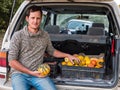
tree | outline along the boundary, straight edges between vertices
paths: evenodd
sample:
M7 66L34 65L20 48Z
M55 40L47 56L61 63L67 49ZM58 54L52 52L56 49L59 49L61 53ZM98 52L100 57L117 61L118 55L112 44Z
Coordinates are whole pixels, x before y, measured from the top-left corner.
M11 13L12 7L14 0L1 0L0 3L0 22L1 20L0 25L0 31L2 29L6 29L8 27ZM13 14L13 16L20 5L24 0L16 0L15 5L15 6Z

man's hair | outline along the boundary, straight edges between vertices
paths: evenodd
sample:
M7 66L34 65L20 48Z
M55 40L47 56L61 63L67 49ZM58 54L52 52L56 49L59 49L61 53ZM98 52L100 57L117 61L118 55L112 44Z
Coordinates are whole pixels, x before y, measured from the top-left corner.
M40 11L40 12L42 16L42 12L41 7L37 6L32 6L30 7L29 7L26 13L26 16L29 16L30 14L30 12Z

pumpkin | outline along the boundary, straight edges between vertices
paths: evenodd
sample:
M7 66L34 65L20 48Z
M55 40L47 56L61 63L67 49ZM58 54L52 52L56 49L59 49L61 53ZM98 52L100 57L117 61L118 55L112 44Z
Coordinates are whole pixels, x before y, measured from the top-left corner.
M50 72L50 66L46 63L42 63L44 64L40 64L38 67L38 72L40 72L40 75L44 77L45 76L47 76Z

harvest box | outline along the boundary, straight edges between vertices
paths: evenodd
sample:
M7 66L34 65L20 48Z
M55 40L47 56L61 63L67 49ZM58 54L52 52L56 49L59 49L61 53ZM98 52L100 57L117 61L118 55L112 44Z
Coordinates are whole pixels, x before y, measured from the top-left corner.
M71 66L65 65L60 64L61 68L61 72L63 72L61 74L62 78L71 78L80 79L91 78L98 79L102 79L105 72L105 65L103 62L103 67L98 68L94 67L80 66L73 66L75 65ZM104 54L99 54L101 55L86 55L89 56L91 58L104 58ZM84 54L79 54L82 55L87 56Z
M93 78L98 79L103 78L103 77L105 70L104 68L94 68L84 67L72 66L68 66L62 65L61 67L62 75L61 73L62 78L73 78L80 79L89 78Z

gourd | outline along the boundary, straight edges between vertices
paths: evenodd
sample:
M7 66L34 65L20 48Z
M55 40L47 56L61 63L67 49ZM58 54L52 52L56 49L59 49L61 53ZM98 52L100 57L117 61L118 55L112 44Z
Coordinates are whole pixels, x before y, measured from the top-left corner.
M50 66L46 63L42 63L44 64L40 64L38 67L38 72L40 72L40 75L44 77L45 76L47 76L50 72Z

